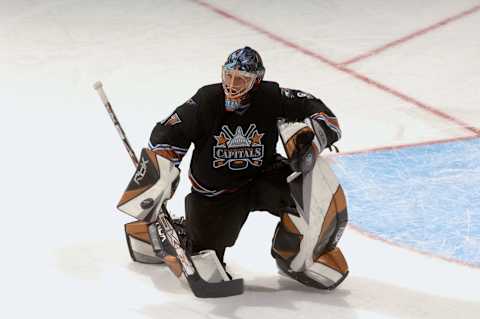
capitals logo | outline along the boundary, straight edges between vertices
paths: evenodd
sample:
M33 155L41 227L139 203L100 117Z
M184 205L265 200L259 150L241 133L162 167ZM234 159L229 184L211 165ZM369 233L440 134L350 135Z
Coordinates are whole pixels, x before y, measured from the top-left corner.
M245 133L242 128L243 127L237 126L234 134L227 125L222 126L222 130L218 136L214 136L216 144L213 148L213 155L214 159L213 164L213 168L219 168L225 166L232 170L242 170L247 168L249 164L256 167L260 167L262 165L262 161L264 154L264 145L260 142L265 133L259 133L255 124L250 124L250 125Z

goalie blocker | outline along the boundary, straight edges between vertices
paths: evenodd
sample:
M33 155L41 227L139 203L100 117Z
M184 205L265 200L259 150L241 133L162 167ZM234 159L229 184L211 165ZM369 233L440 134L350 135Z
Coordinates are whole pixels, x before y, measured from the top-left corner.
M345 195L335 175L328 164L320 155L321 151L325 148L324 135L321 127L315 125L310 119L306 119L304 123L284 123L280 121L278 125L281 139L284 145L286 153L295 171L287 179L296 207L296 211L284 212L281 217L281 221L277 226L273 240L271 253L276 260L278 267L287 275L307 285L322 289L334 289L345 279L349 272L347 263L340 249L337 244L342 235L348 220ZM297 140L305 140L305 136L312 141L308 148L298 151L297 146Z

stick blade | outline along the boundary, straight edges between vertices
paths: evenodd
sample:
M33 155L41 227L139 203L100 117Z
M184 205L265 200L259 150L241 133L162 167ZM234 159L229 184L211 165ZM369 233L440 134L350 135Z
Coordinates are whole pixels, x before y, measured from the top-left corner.
M211 298L228 297L242 294L244 292L244 288L243 279L236 279L228 281L224 281L216 283L207 282L202 279L197 273L191 276L187 276L187 279L192 291L196 297L201 298Z

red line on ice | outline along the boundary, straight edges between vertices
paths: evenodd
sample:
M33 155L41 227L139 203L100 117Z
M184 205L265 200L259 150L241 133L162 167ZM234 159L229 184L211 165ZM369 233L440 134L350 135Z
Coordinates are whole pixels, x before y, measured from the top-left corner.
M467 131L476 135L480 135L480 129L472 126L460 120L455 118L450 115L396 90L344 66L340 65L325 57L307 48L301 46L295 43L252 23L241 18L220 8L201 0L190 0L226 18L236 22L266 36L271 39L284 45L322 62L339 71L347 74L363 82L380 90L388 93L408 103L424 110L434 115L447 121L451 122Z
M348 224L348 227L353 230L368 238L385 243L386 244L399 248L428 257L440 259L445 261L467 267L476 269L480 269L478 265L453 258L447 257L426 252L414 249L414 248L391 241L369 232L356 225Z
M415 38L419 36L440 28L441 27L480 11L480 5L477 5L471 8L453 16L444 19L434 24L416 31L384 45L359 55L339 64L344 66L366 59L374 55L376 55L390 48L397 46Z
M333 153L326 155L327 157L331 158L362 154L376 152L396 150L406 148L424 146L436 144L440 144L452 142L469 140L474 139L478 139L480 136L462 136L464 137L446 138L447 139L432 140L421 142L395 145L391 146L385 146L372 148L362 149L354 151L347 152Z

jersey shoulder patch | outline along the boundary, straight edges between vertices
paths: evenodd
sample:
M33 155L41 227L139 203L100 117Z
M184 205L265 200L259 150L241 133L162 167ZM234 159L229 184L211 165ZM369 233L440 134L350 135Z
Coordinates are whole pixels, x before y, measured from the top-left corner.
M287 88L281 88L281 94L285 97L291 99L299 98L304 99L302 98L309 99L315 99L315 98L312 94L304 92L300 90L291 89Z
M166 127L170 127L180 123L182 122L180 118L177 113L178 112L175 112L161 122L162 125Z
M194 99L193 97L192 97L185 102L170 115L166 118L160 122L163 126L168 127L176 125L180 123L182 123L182 121L178 113L179 109L186 109L184 108L190 109L190 107L194 107L199 105L198 104ZM180 111L181 115L182 114L184 113Z

